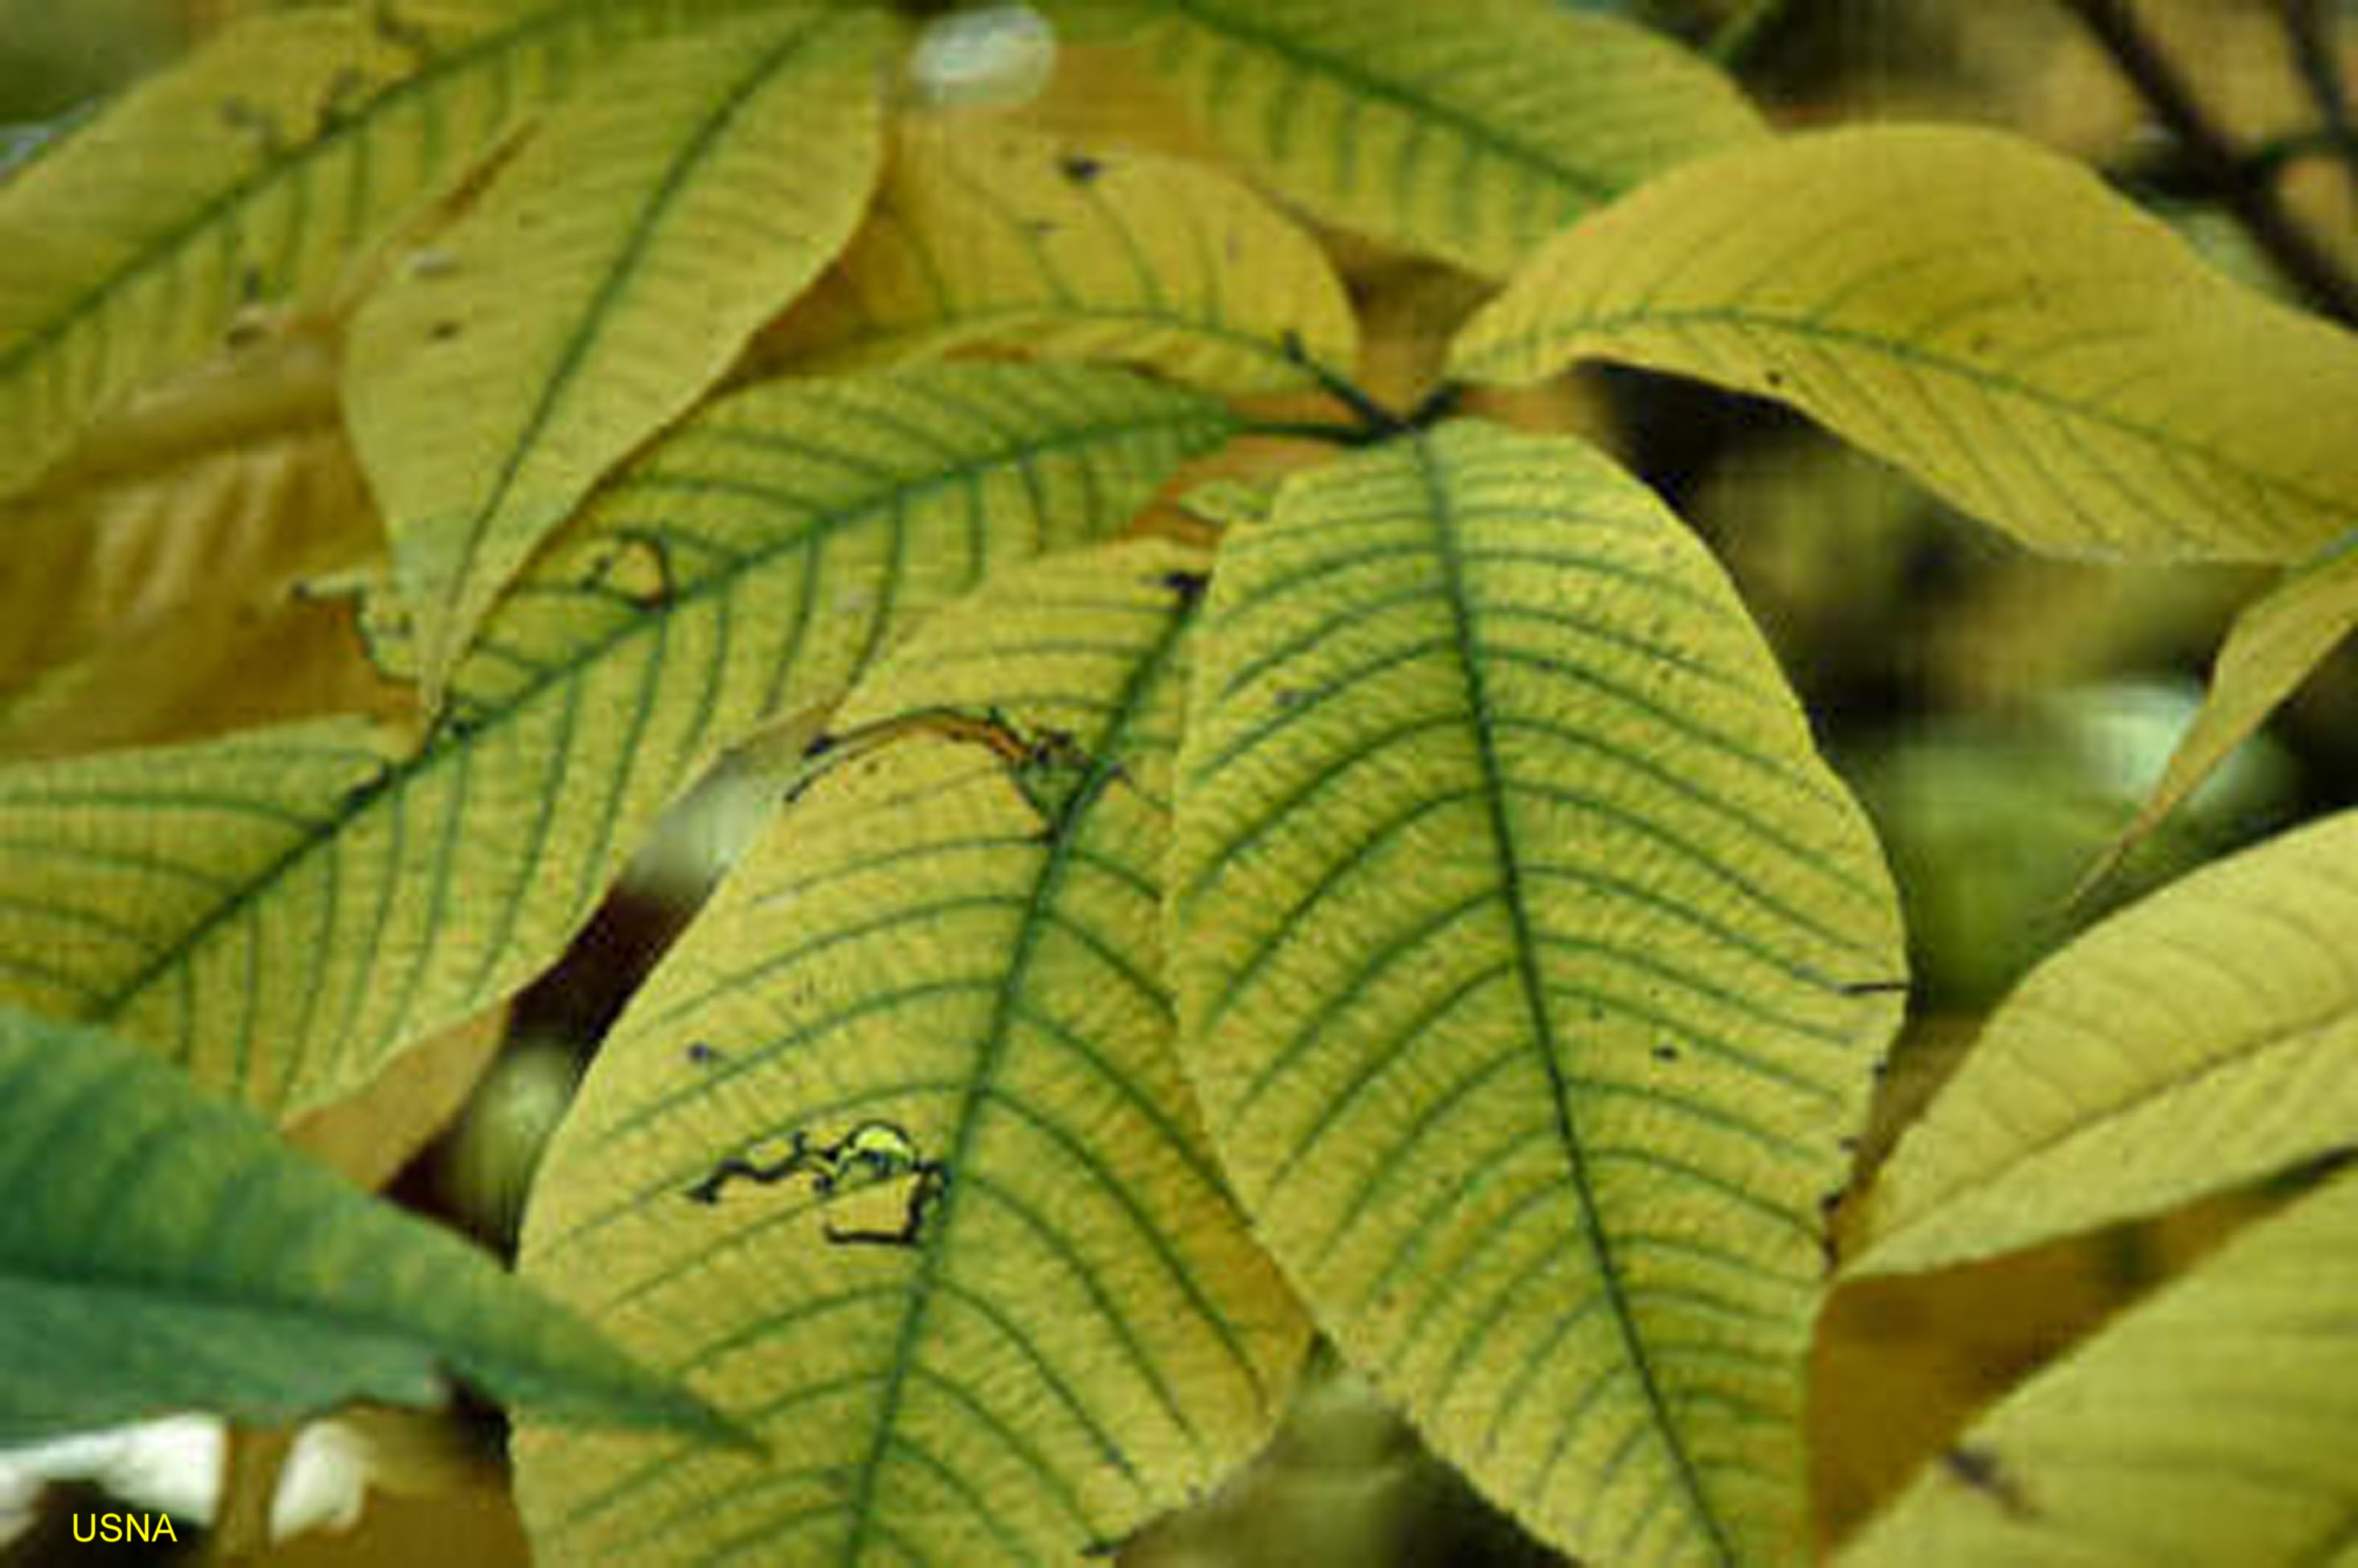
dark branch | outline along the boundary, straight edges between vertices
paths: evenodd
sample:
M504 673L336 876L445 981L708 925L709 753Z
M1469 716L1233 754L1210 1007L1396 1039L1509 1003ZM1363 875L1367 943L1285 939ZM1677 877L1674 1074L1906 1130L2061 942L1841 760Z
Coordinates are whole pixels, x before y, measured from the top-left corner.
M2129 0L2058 0L2104 48L2154 114L2181 144L2193 171L2228 209L2283 273L2320 311L2347 325L2358 327L2358 285L2317 239L2294 220L2282 204L2275 181L2257 173L2196 98L2185 78L2135 18Z
M2316 106L2321 124L2321 139L2336 153L2353 185L2358 185L2358 125L2353 125L2348 88L2342 72L2334 36L2334 24L2328 0L2282 0L2285 32L2294 63Z

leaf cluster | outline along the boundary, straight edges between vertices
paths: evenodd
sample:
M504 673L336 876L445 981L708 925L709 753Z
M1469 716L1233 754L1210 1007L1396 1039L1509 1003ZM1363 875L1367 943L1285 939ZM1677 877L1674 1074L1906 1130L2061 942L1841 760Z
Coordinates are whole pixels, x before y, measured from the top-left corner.
M1406 0L1071 0L925 23L877 0L336 0L259 5L0 182L0 507L18 549L0 662L0 1434L31 1437L196 1404L268 1422L358 1399L427 1402L456 1374L512 1407L517 1504L547 1561L1035 1562L1113 1551L1242 1470L1303 1390L1320 1336L1478 1490L1552 1546L1595 1563L1782 1563L1812 1555L1808 1370L1843 1281L1958 1268L2288 1175L2283 1209L2005 1395L1840 1552L1845 1563L2342 1562L2358 1540L2358 1184L2335 1163L2358 1143L2358 825L2331 816L2190 876L2050 957L1877 1170L1858 1155L1909 989L1898 897L1877 841L1720 562L1627 464L1585 365L1672 373L1788 406L2031 551L2126 564L2220 559L2286 568L2222 653L2217 691L2140 827L2188 793L2351 623L2358 350L2344 330L2228 280L2080 163L2001 132L1902 124L1779 133L1710 60L1631 22L1532 0L1479 0L1440 28ZM312 1154L377 1182L447 1114L501 1005L557 961L665 812L719 760L790 725L768 825L615 1022L547 1152L513 1274L321 1172Z

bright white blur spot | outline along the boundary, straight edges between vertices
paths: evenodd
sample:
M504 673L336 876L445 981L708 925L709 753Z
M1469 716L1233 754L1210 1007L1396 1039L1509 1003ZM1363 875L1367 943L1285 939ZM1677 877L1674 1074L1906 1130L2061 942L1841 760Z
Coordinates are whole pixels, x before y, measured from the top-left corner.
M910 59L909 74L914 95L920 103L936 107L1014 106L1032 102L1044 88L1055 65L1056 39L1051 25L1030 6L1016 5L951 14L933 19L923 32Z

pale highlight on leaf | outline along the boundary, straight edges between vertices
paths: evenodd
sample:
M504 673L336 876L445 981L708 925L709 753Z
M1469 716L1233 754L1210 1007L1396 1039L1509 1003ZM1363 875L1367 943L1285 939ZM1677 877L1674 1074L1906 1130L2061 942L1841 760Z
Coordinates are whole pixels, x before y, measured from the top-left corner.
M2352 1355L2350 1321L2358 1311L2358 1175L2344 1173L2243 1235L1991 1409L1840 1557L1843 1568L2009 1568L2031 1563L2138 1568L2156 1563L2235 1564L2239 1568L2343 1568L2358 1551L2358 1356Z
M0 1444L98 1428L197 1406L259 1422L279 1422L358 1399L438 1404L447 1369L552 1419L681 1428L707 1440L730 1430L706 1405L626 1357L576 1317L536 1298L484 1255L437 1227L378 1204L289 1148L246 1111L199 1093L179 1073L110 1036L0 1008L0 1175L12 1197L0 1217Z
M631 38L677 29L699 16L744 7L754 0L709 0L694 8L665 0L391 0L256 16L229 29L0 187L0 495L20 489L64 452L79 430L142 384L206 354L245 308L322 300L356 258L456 183L583 69Z
M602 1051L540 1180L524 1245L527 1275L765 1438L766 1464L656 1444L529 1431L519 1447L519 1494L538 1550L562 1562L1052 1563L1118 1541L1239 1465L1266 1437L1307 1349L1308 1326L1224 1192L1175 1058L1156 936L1186 644L1207 558L1165 542L1133 542L1001 575L930 625L857 690L838 718L838 750L649 982Z
M1224 545L1193 687L1172 872L1171 930L1184 1056L1238 1196L1327 1332L1401 1403L1437 1451L1555 1545L1602 1563L1793 1562L1802 1543L1800 1417L1804 1358L1824 1267L1823 1204L1839 1189L1906 981L1893 891L1865 819L1823 763L1767 648L1702 546L1641 487L1582 442L1456 423L1287 482L1268 524L1239 523Z
M1182 381L1238 394L1304 388L1312 382L1287 343L1315 362L1347 372L1357 352L1356 326L1340 282L1311 237L1229 177L1180 160L1137 153L1087 150L1001 123L955 115L904 119L892 170L861 234L836 270L765 339L763 351L798 368L827 371L983 344L1053 357L1117 361L1154 368Z
M1925 1114L1902 1138L1872 1193L1867 1238L1851 1273L1912 1271L1992 1255L2165 1209L2358 1143L2358 968L2347 935L2358 926L2358 813L2345 813L2276 838L2194 873L2093 929L2035 970L1993 1016L1981 1039Z
M1476 380L1521 384L1589 357L1677 373L1788 403L1919 479L1952 503L2039 549L2065 556L2120 559L2295 560L2349 530L2358 502L2358 449L2323 411L2358 406L2358 340L2235 285L2076 163L1996 131L1883 125L1809 135L1723 155L1678 170L1575 227L1540 255L1467 329L1453 359L1456 373Z
M1231 421L1217 402L1118 372L1065 367L937 366L836 383L762 385L711 405L624 475L514 589L459 673L447 718L421 749L396 747L359 724L332 723L249 733L210 744L0 770L0 1000L106 1022L261 1108L296 1112L361 1085L397 1049L504 996L555 957L658 812L726 746L771 716L828 701L921 615L967 589L990 567L1119 531L1184 459L1224 441Z
M1571 12L1546 0L1466 0L1440 14L1415 0L1061 0L1045 7L1077 37L1126 42L1239 160L1325 221L1444 258L1482 276L1501 276L1569 221L1684 158L1764 135L1758 114L1717 70L1664 38L1619 19Z
M2148 835L2195 792L2358 627L2358 546L2346 545L2294 571L2238 615L2220 650L2202 707L2170 757L2161 778L2120 840L2121 851Z
M881 56L892 33L881 14L807 0L643 46L601 67L596 81L550 115L459 222L408 255L362 307L354 324L345 382L349 422L392 535L403 590L418 618L426 688L437 698L486 610L537 544L572 513L595 482L719 378L761 323L805 287L849 239L882 166Z

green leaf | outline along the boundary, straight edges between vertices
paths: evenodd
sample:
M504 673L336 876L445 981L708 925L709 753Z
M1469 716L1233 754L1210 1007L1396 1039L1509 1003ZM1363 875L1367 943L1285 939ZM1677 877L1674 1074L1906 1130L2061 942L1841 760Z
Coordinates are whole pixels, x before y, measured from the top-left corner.
M762 324L805 287L850 239L882 167L880 68L892 31L882 15L808 0L635 49L600 69L595 85L555 110L466 213L367 299L352 328L345 385L349 424L387 521L404 593L416 610L430 701L492 602L538 543L573 512L596 481L716 382Z
M13 1195L0 1217L0 1444L95 1428L198 1406L256 1422L279 1422L356 1399L438 1404L446 1368L546 1419L669 1427L708 1439L734 1430L672 1381L651 1375L571 1314L547 1303L454 1236L376 1202L287 1147L246 1110L200 1094L182 1075L104 1033L0 1009L0 1178Z
M1878 126L1805 135L1729 153L1676 170L1555 240L1467 329L1453 355L1455 373L1475 381L1528 383L1589 357L1677 373L1790 404L1874 454L1898 465L1955 505L2046 552L2096 558L2295 560L2346 532L2358 507L2358 449L2320 410L2358 406L2358 340L2234 284L2079 165L2011 135L1975 129Z
M0 495L20 489L65 451L80 430L141 385L204 355L245 308L319 305L353 262L461 178L583 71L630 39L664 33L752 0L708 0L694 8L665 0L396 0L308 7L245 20L119 103L0 187Z
M1993 1255L2164 1209L2358 1143L2358 966L2350 961L2348 934L2358 927L2358 813L2342 813L2205 868L2095 927L2035 970L1995 1014L1966 1061L1898 1145L1873 1190L1867 1238L1852 1273L1908 1272Z
M520 1500L538 1550L564 1562L708 1562L743 1552L776 1563L1049 1563L1121 1538L1239 1465L1266 1437L1307 1349L1307 1326L1221 1186L1174 1054L1157 938L1170 783L1184 686L1184 648L1207 561L1169 544L1141 540L995 577L862 683L837 719L838 761L772 829L651 979L604 1046L539 1181L525 1238L526 1276L721 1406L769 1444L768 1462L716 1457L682 1445L527 1430L518 1446Z
M2286 575L2279 584L2239 613L2220 650L2202 707L2169 760L2163 774L2119 841L2117 855L2148 835L2214 773L2358 626L2358 540L2353 538Z
M1224 545L1191 695L1174 852L1171 919L1184 1055L1238 1197L1327 1333L1401 1405L1440 1454L1560 1548L1602 1563L1791 1562L1801 1552L1802 1371L1824 1266L1823 1202L1842 1187L1878 1058L1899 1016L1903 951L1892 888L1863 815L1815 753L1800 709L1717 565L1651 494L1582 442L1455 423L1287 481L1270 523L1240 522Z
M1844 1568L2010 1568L2019 1564L2236 1564L2238 1568L2348 1568L2358 1547L2358 1356L2352 1355L2352 1323L2358 1320L2358 1174L2346 1173L2253 1228L2000 1402L1979 1421L1842 1555Z
M1011 125L912 117L901 123L892 169L866 227L838 267L763 344L801 369L833 370L984 343L1055 357L1106 359L1151 366L1184 381L1237 394L1310 386L1301 358L1347 373L1357 356L1357 326L1338 277L1312 238L1245 187L1199 164L1145 154L1085 151Z
M1503 276L1566 222L1683 158L1763 135L1763 123L1730 81L1700 59L1631 24L1536 0L1471 0L1451 6L1444 23L1418 0L1060 0L1044 7L1074 34L1121 39L1257 174L1327 222L1447 259L1482 276Z
M553 960L656 813L726 745L766 717L830 701L918 616L962 592L991 566L1120 529L1179 463L1224 441L1231 416L1206 397L1106 369L963 365L822 384L763 385L712 405L620 479L514 589L458 673L446 721L421 748L395 746L354 722L240 734L218 743L0 770L0 1000L106 1022L259 1107L293 1112L358 1086L398 1049L505 994Z

